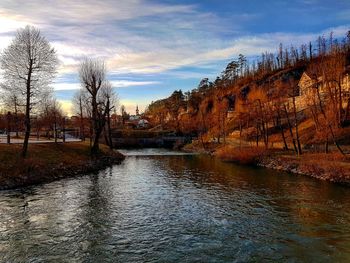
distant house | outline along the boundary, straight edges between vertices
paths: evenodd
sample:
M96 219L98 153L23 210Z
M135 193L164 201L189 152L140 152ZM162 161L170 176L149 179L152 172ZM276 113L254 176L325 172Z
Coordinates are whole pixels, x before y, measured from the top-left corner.
M131 115L129 118L130 121L135 121L141 119L141 116L139 115Z
M326 101L328 95L327 91L328 87L325 84L322 77L312 78L305 72L304 72L298 83L298 88L299 88L297 96L295 97L295 101L298 112L306 109L312 105L315 99L317 99L317 88L319 92L322 101ZM350 97L350 78L348 73L343 78L341 83L343 104L345 105Z
M149 126L149 121L145 119L140 119L137 124L137 127L140 128L148 128Z

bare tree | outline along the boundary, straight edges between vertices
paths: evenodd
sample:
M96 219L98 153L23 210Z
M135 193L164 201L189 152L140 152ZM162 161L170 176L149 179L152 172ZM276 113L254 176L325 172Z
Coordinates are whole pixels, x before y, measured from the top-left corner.
M80 65L79 74L81 83L83 88L87 90L90 96L91 106L91 111L92 131L93 131L92 138L92 142L93 144L91 150L91 154L97 154L99 150L99 139L104 127L105 123L105 119L106 113L105 109L103 110L99 104L99 97L103 86L106 80L106 70L105 63L100 60L88 58L85 58Z
M18 30L16 35L9 46L4 51L0 60L1 66L4 72L3 76L5 80L5 86L10 90L20 91L19 93L25 98L25 137L22 150L22 157L26 156L28 148L28 144L31 128L31 123L30 118L32 110L42 97L42 95L50 92L48 87L55 75L58 62L55 50L51 46L49 42L41 34L39 29L31 26L26 26L26 27Z
M58 126L63 126L64 122L64 115L61 106L57 100L55 98L51 97L46 97L41 104L40 115L39 115L42 125L42 126L46 126L47 130L47 134L49 138L51 137L49 136L50 130L53 131L53 135L55 143L57 143L58 135Z
M119 100L116 94L113 90L111 83L107 81L102 87L102 90L101 95L99 99L99 104L104 105L104 107L106 114L106 118L107 130L105 128L104 133L106 142L108 146L112 149L113 147L112 137L111 124L111 114L112 110L117 108Z
M18 90L12 90L7 87L1 84L0 89L3 91L1 99L3 103L3 107L8 111L13 112L13 116L14 126L16 134L16 138L20 137L19 136L20 122L20 114L24 112L23 109L24 103L22 94L20 94Z
M75 110L79 116L80 134L80 139L83 141L85 141L85 135L84 131L85 131L84 119L86 111L86 106L85 108L86 102L85 97L84 90L80 89L75 94L73 98L73 103L75 107ZM85 109L85 113L84 111Z

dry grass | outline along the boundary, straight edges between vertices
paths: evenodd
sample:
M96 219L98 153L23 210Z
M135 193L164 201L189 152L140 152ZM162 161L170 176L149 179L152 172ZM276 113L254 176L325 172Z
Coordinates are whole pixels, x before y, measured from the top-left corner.
M259 164L274 169L281 169L286 171L308 175L319 179L350 184L350 157L344 156L336 152L327 154L321 153L306 153L298 157L291 150L290 152L271 150L272 149L267 150L262 147L242 147L242 148L230 146L225 146L218 149L215 153L216 156L225 161L232 161L240 164L251 165Z
M317 176L323 177L323 179L334 181L341 181L350 179L350 167L349 158L342 155L337 152L328 154L314 153L305 154L300 161L300 169Z
M335 182L350 183L350 165L349 158L342 155L337 152L327 154L321 153L306 153L298 157L292 154L285 154L277 156L275 155L268 158L264 160L263 164L271 168L286 170L294 173L298 173L308 175L320 179Z
M220 145L220 144L212 142L204 142L204 146L199 140L195 140L191 142L193 143L187 144L182 148L183 151L188 152L192 152L207 153L211 153L215 151Z
M29 145L28 156L24 160L20 155L22 145L12 145L0 144L0 188L7 185L10 180L12 184L25 184L26 181L33 181L37 182L41 180L37 178L28 178L42 174L43 181L49 181L48 178L56 172L74 173L75 170L80 170L84 167L93 164L95 160L105 158L110 158L118 160L122 160L123 156L116 152L110 151L108 147L104 145L100 145L101 154L96 157L91 157L89 144L85 142L64 143L31 144Z
M28 156L24 161L20 156L22 145L13 144L9 145L5 144L0 144L0 167L1 171L2 171L12 164L18 164L25 161L43 162L48 165L53 165L58 163L69 164L73 162L75 163L77 162L84 161L90 157L90 148L88 143L84 142L75 142L71 143L62 144L64 143L36 144L29 144ZM105 145L101 145L101 153L106 153L110 151Z
M225 161L229 161L236 162L240 164L257 164L261 158L268 155L269 151L262 147L241 147L243 148L228 146L228 145L218 149L215 153L216 156Z

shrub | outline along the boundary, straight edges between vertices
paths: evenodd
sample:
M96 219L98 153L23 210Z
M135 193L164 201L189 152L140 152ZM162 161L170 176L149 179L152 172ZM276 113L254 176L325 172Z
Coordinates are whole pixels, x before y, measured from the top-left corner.
M241 148L229 146L224 146L217 150L215 153L216 156L225 161L229 161L236 162L240 164L256 164L260 161L262 157L268 155L268 150L262 147L243 147Z

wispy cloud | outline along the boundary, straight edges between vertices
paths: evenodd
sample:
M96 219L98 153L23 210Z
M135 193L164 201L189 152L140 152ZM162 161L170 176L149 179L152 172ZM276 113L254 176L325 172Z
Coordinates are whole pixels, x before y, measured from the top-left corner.
M72 102L73 101L67 100L58 100L59 103L63 112L69 116L71 116L75 114L74 110L74 106Z
M145 74L162 72L188 65L199 65L236 56L240 53L250 56L275 49L279 42L286 44L292 42L296 45L314 38L317 34L269 33L253 34L241 31L238 24L257 19L260 14L252 13L232 14L232 19L237 22L229 27L223 26L224 20L219 18L216 14L199 10L196 5L185 5L163 4L142 0L102 1L97 5L95 1L52 1L48 4L41 0L31 1L5 1L0 4L1 24L5 25L0 31L8 33L27 23L33 24L41 27L44 34L48 36L58 53L61 64L59 70L60 74L77 72L77 68L82 57L87 56L105 58L110 71L117 73L132 73ZM9 41L9 36L0 36L0 42L5 43ZM345 31L344 27L337 27L337 31ZM230 35L223 38L221 34Z
M146 86L158 84L161 82L157 81L140 81L122 80L112 80L110 82L114 88L124 88L138 86ZM69 82L57 82L53 84L52 85L54 90L56 91L60 91L77 90L81 88L81 84L77 82L73 83Z
M113 87L118 88L122 88L136 86L146 86L158 84L161 82L157 81L139 81L121 80L112 80L114 81L110 81Z
M217 47L214 45L209 49L204 49L196 48L195 45L188 48L184 48L180 46L171 49L165 48L160 48L156 51L142 52L126 52L123 54L118 54L112 57L108 61L108 66L117 73L133 72L136 73L156 73L191 65L201 65L220 60L225 60L236 57L241 53L247 56L259 55L266 51L274 52L280 42L288 46L292 45L297 46L306 43L315 39L320 35L329 34L332 30L335 37L340 37L345 35L349 27L347 26L339 26L341 27L329 28L320 32L303 34L289 33L269 33L259 34L251 36L249 35L237 38L231 41L226 41L226 47Z
M58 52L60 58L63 62L60 68L60 73L66 73L76 70L77 61L83 56L95 56L107 58L112 55L123 53L126 51L138 50L150 48L152 44L157 42L157 36L152 37L144 34L151 28L143 28L138 26L147 24L145 18L156 17L163 17L164 21L170 18L175 20L176 14L189 15L194 12L194 5L179 5L159 4L141 0L101 1L100 2L79 0L75 1L51 1L48 3L42 0L34 0L32 1L2 1L0 4L0 20L1 26L0 33L14 33L15 29L22 27L27 24L35 25L41 28L43 32L52 41ZM130 32L128 26L133 23L134 31ZM123 21L127 21L127 25L123 25ZM139 32L135 29L139 27ZM4 42L8 42L7 38Z
M257 0L247 1L229 1L217 3L213 1L201 1L119 0L106 0L102 1L86 0L65 1L61 0L15 0L0 0L0 51L8 45L17 28L30 24L39 27L57 51L60 61L59 76L53 86L56 91L69 93L80 88L77 72L81 59L86 56L105 58L114 87L129 88L140 93L140 100L144 99L142 90L150 91L155 84L161 92L167 89L179 88L183 83L192 84L207 76L213 77L222 70L223 64L236 57L241 53L249 57L254 57L265 51L274 51L279 43L296 46L314 39L319 35L327 34L332 30L336 36L344 36L350 25L343 23L348 20L349 6L345 0L338 1L343 8L326 14L333 14L342 23L330 23L336 20L328 18L326 27L319 22L324 18L317 18L311 7L317 8L318 12L324 12L334 5L321 0L298 0L292 5L282 1L269 1L265 2ZM297 26L286 29L292 20L298 22ZM175 82L180 79L175 86L168 85L171 81ZM296 15L302 14L300 21ZM263 9L269 4L268 10ZM303 25L302 19L307 19ZM261 28L262 23L267 28ZM306 27L312 25L312 30ZM162 79L165 75L168 79Z

